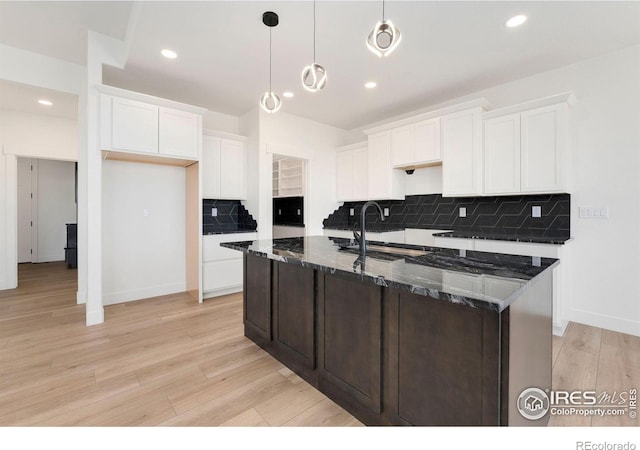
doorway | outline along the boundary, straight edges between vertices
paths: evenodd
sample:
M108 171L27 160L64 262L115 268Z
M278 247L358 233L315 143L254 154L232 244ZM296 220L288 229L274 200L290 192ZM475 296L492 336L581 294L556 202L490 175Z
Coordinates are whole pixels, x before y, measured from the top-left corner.
M274 239L280 238L301 237L306 236L305 217L306 160L282 155L273 154L272 201L273 205L272 216L272 235Z
M17 224L18 246L18 264L33 263L67 262L68 226L76 224L77 220L76 185L76 167L74 162L27 158L17 158Z

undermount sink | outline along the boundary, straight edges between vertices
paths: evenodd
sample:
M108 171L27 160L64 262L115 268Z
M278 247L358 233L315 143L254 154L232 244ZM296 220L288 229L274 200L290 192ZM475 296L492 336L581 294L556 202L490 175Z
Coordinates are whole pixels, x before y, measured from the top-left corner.
M386 246L378 245L372 244L374 245L367 245L366 248L367 251L378 252L396 255L409 256L417 257L418 256L423 256L429 253L429 252L423 250L402 248L398 247ZM339 249L354 250L359 250L359 245L355 244L350 244L348 245L341 245Z

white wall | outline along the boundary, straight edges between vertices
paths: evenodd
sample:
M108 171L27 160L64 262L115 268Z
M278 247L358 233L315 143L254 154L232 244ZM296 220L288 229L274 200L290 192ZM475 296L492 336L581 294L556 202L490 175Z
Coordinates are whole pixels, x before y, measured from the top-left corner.
M76 223L75 182L75 164L71 162L47 160L37 160L37 169L34 169L34 174L37 178L37 216L36 220L37 228L37 241L34 251L37 262L63 261L65 257L64 249L66 245L66 223Z
M103 305L186 291L185 266L185 168L114 161L103 161L102 194L102 269ZM150 215L144 217L145 208Z
M240 134L240 119L237 117L209 110L203 116L203 129L208 130L212 130L236 134Z
M335 149L344 143L346 131L286 113L268 114L260 111L260 150L261 154L260 177L260 209L258 215L258 226L260 231L261 224L269 224L269 236L259 233L260 238L270 237L272 218L272 162L271 153L307 159L307 170L305 200L305 223L307 235L322 235L322 221L339 206L336 197Z
M33 114L14 111L0 110L0 138L4 144L4 153L27 157L73 161L78 161L78 122L74 120L44 115Z

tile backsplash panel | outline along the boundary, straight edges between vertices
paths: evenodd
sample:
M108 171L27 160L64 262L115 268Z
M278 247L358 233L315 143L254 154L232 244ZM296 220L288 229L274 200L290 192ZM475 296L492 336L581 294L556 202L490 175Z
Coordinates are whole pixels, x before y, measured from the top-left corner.
M407 196L405 200L378 201L381 207L388 208L390 213L384 222L380 221L376 208L368 208L367 213L367 229L381 231L407 228L438 229L475 232L503 232L511 234L526 233L534 233L543 236L570 237L570 194L561 194L479 197L469 198L443 197L439 194ZM346 202L322 222L326 228L350 228L359 223L359 217L363 202ZM532 217L532 206L541 206L541 217L537 218ZM459 217L460 207L466 208L466 217ZM350 208L354 208L354 216L349 215Z
M257 223L239 200L219 200L203 199L203 234L239 231L255 231L257 228ZM213 218L212 213L212 208L217 208L217 216Z

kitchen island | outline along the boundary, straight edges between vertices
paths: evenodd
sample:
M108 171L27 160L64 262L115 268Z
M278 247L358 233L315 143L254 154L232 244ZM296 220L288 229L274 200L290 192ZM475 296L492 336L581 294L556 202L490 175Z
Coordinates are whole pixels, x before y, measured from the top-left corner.
M549 417L533 421L525 419L516 408L520 393L526 388L551 389L551 357L552 269L559 261L552 259L417 246L369 242L365 259L343 239L313 236L309 237L226 243L220 245L244 252L244 317L245 335L367 425L545 425Z

